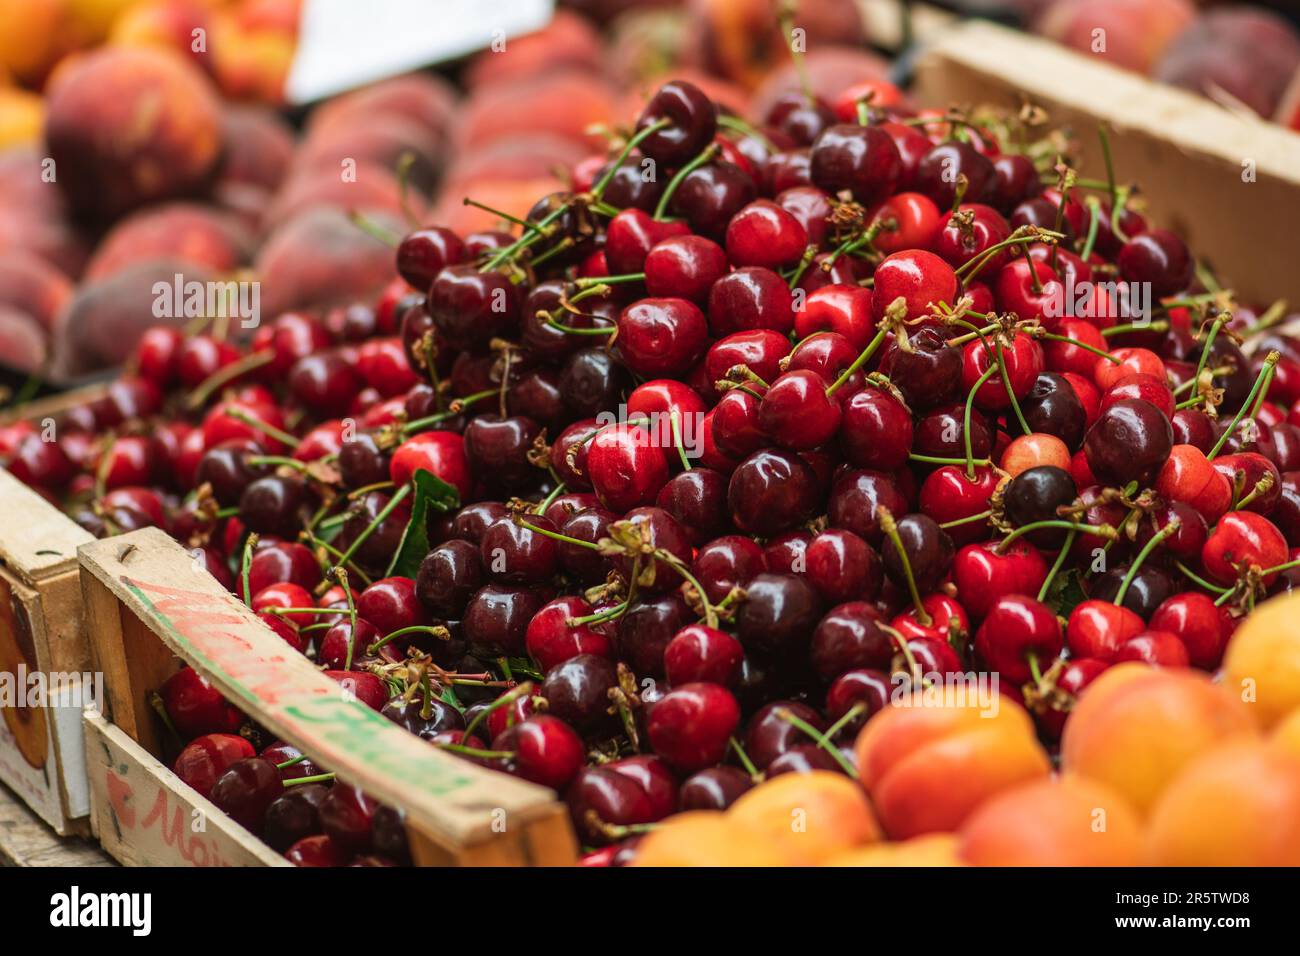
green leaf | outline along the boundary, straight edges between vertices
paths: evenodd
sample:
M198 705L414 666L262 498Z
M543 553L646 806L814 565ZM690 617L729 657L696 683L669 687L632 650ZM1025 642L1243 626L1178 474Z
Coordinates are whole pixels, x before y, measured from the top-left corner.
M441 700L454 708L458 712L463 714L466 708L456 695L453 687L449 685L444 687L440 696Z
M401 542L385 574L386 577L398 576L415 578L421 563L429 550L427 523L430 509L438 513L445 513L457 509L460 505L458 490L426 469L418 469L413 476L415 491L410 520L403 534Z
M1077 569L1069 569L1061 572L1053 581L1048 593L1045 597L1045 603L1054 609L1057 614L1068 619L1075 607L1088 598L1082 586L1082 579Z

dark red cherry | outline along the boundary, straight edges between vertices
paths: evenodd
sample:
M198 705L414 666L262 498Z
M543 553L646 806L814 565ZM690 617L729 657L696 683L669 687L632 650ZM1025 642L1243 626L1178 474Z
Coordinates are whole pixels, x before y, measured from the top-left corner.
M1101 414L1085 437L1084 450L1090 470L1101 481L1119 486L1135 480L1145 483L1151 480L1169 456L1173 443L1173 434L1169 420L1155 405L1139 399L1126 399L1117 402Z
M730 271L726 253L718 244L701 236L687 235L667 238L653 246L645 258L644 267L646 289L651 296L659 298L668 297L687 299L699 304L706 304L709 291L714 282Z
M828 394L826 385L821 376L812 371L794 370L784 374L775 380L764 394L758 410L758 424L763 431L780 445L796 450L811 449L822 445L836 434L841 422L841 409L839 401Z
M192 668L187 666L178 671L164 682L158 691L173 725L183 738L190 739L212 733L236 733L243 722L242 715L202 676Z
M321 804L330 791L328 787L314 783L293 786L288 788L271 802L266 811L262 836L268 845L281 852L285 852L300 841L321 833L321 827L319 810Z
M476 264L450 265L439 272L430 289L427 307L435 326L451 347L471 351L485 351L492 339L511 334L517 324L523 297L518 288L504 273L496 271L481 271Z
M815 673L825 681L829 681L848 671L858 668L889 670L894 653L894 646L891 638L881 626L880 613L867 601L859 600L841 604L835 607L823 617L814 630L810 647L810 659Z
M444 542L430 551L421 563L416 581L416 594L425 607L434 614L459 619L470 599L483 582L484 576L479 547L464 539L453 539Z
M912 188L930 197L940 209L950 209L955 202L958 177L964 176L967 182L964 199L969 202L984 202L996 185L996 175L992 162L976 150L969 142L951 141L934 146L919 160Z
M746 267L734 271L716 281L710 291L708 303L708 327L716 338L734 333L758 329L768 329L784 334L789 333L794 327L794 299L788 284L775 271L761 267Z
M677 520L695 544L702 544L723 530L727 524L727 476L711 468L694 467L676 475L661 488L656 499L656 505Z
M465 610L462 625L472 650L490 658L524 654L527 624L545 603L547 596L533 589L490 584L480 589L470 600Z
M810 175L816 185L832 195L848 189L857 202L868 205L881 201L894 192L903 173L903 163L895 143L888 133L876 127L842 124L827 128L813 144L810 156Z
M680 770L694 771L719 763L726 753L730 739L740 721L740 709L735 697L721 685L703 682L694 682L675 687L653 706L646 722L650 744L658 755Z
M961 374L961 350L947 345L947 339L943 331L932 326L923 326L909 333L908 343L911 349L904 349L893 340L881 359L880 370L903 395L909 406L917 410L926 410L957 398Z
M741 168L729 162L719 161L691 171L680 183L670 202L673 213L685 219L690 230L714 242L724 242L729 222L739 211L758 197L753 178Z
M254 833L260 833L266 812L271 803L285 791L276 765L261 757L248 757L235 762L218 777L211 790L210 799L215 805L238 823Z
M848 530L831 528L815 536L808 545L805 555L806 575L826 603L831 604L860 599L871 600L878 594L882 578L882 570L879 556L862 538Z
M757 769L764 770L783 754L796 747L807 743L809 739L806 733L786 718L790 714L822 732L827 726L825 719L815 710L806 704L790 700L775 700L766 704L751 717L746 727L744 748Z
M842 424L839 430L839 444L847 461L858 467L890 471L906 465L912 447L913 431L912 418L907 408L885 389L869 387L855 393L844 403Z
M592 846L603 846L621 838L610 833L609 827L620 827L653 822L655 818L654 806L644 788L632 777L604 767L585 767L580 770L566 791L565 796L576 831L584 844Z
M695 304L683 298L646 298L633 303L623 310L619 317L617 347L630 370L637 374L648 377L681 375L702 355L708 344L709 327L704 315Z
M396 265L398 272L414 288L423 292L428 290L436 276L445 266L457 264L465 258L465 245L459 236L446 227L434 226L415 230L405 236L397 248Z
M758 574L766 570L763 549L750 538L739 535L727 535L712 540L698 549L692 568L692 572L713 602L720 602L734 587L743 587Z
M1129 281L1149 283L1154 297L1158 298L1172 295L1185 289L1193 278L1193 260L1183 240L1174 233L1163 229L1153 229L1131 238L1120 252L1117 260L1122 276Z
M612 706L608 691L618 684L615 666L607 657L591 654L581 654L564 661L548 671L538 693L547 701L547 712L569 723L583 732L596 730L609 724L613 719L608 712Z
M242 736L223 733L206 734L191 741L183 748L173 764L173 771L187 784L207 799L217 779L236 761L255 756L256 752L250 742Z
M882 536L877 509L883 506L895 514L907 513L908 502L894 480L885 473L864 469L859 469L842 473L835 481L831 490L828 515L830 526L848 529L873 545L879 545Z
M753 578L746 587L746 596L736 616L737 633L745 647L767 655L786 658L803 655L822 611L822 601L816 590L802 577L791 574L762 573Z
M701 770L687 778L682 784L680 790L680 803L682 811L699 810L726 810L742 795L754 786L754 781L745 773L737 768L728 766L718 766Z
M756 452L744 460L731 475L728 490L728 501L733 522L742 530L762 536L770 536L793 527L811 516L817 504L817 479L812 469L799 457L788 452L769 449Z
M698 154L713 140L717 127L717 107L699 88L686 81L674 80L662 86L648 102L637 120L637 132L642 131L662 122L663 126L640 141L639 148L641 153L666 167L681 166Z

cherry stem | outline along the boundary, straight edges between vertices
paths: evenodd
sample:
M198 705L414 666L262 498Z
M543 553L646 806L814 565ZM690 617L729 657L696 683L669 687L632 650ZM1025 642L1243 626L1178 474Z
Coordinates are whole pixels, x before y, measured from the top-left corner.
M299 756L292 758L280 763L276 764L276 770L282 770L294 766L307 760L308 758L306 754L300 754Z
M282 781L282 786L287 787L315 783L331 782L337 778L335 772L328 772L315 775L289 779Z
M589 615L576 618L570 618L566 620L566 626L578 626L603 622L621 616L629 605L629 601L624 601L612 607Z
M503 220L519 226L531 232L541 232L540 228L531 222L485 204L469 197L464 197L462 201L463 205L477 208L490 213Z
M966 471L968 479L973 480L975 471L971 431L971 420L973 401L977 392L989 379L998 368L991 364L976 381L968 394L965 405L963 424L963 434L966 457Z
M1084 245L1080 252L1080 258L1087 262L1092 253L1099 230L1100 214L1100 202L1095 196L1090 196L1084 201L1090 212L1089 226Z
M566 488L565 482L559 481L548 495L539 502L533 513L541 516L559 496L565 492Z
M532 692L533 686L531 682L526 681L509 691L503 694L482 710L478 712L466 727L463 733L462 739L468 739L489 714L503 706L513 703L517 699Z
M890 540L901 562L908 587L916 612L918 622L925 627L931 626L933 619L924 606L911 568L909 559L898 531L896 522L888 509L883 506L877 506L877 516L881 529Z
M1295 559L1272 567L1261 571L1260 576L1265 577L1295 568L1300 567L1300 559Z
M1031 652L1026 654L1026 661L1029 667L1033 682L1036 686L1042 684L1043 678L1036 653Z
M344 565L350 563L354 555L359 548L407 497L411 489L412 484L408 483L399 488L371 522L367 525L342 554L338 563Z
M1118 534L1117 530L1109 525L1094 525L1057 519L1046 519L1023 525L1015 529L1002 540L997 549L997 554L1005 554L1011 543L1023 536L1036 530L1054 528L1070 530L1114 539Z
M956 275L967 283L977 275L990 260L1002 249L1023 246L1027 256L1029 245L1034 241L1058 241L1065 237L1062 233L1030 225L1019 227L1006 239L992 245L982 253L955 270ZM1036 273L1031 264L1030 274L1036 279Z
M696 169L710 162L718 155L720 148L716 143L710 143L695 157L679 169L669 182L655 209L653 216L654 221L663 221L664 215L675 192L685 178Z
M1143 320L1139 321L1123 324L1100 329L1100 334L1105 338L1127 333L1133 331L1143 331L1160 332L1168 330L1168 322L1164 320Z
M770 152L775 152L779 151L767 136L759 129L741 118L727 114L720 114L717 119L718 126L729 129L747 136L757 139L767 147Z
M516 525L548 538L561 542L597 551L602 550L598 544L540 527L528 521L520 514L515 514L512 519Z
M584 335L613 335L617 330L616 326L588 328L578 328L561 323L551 315L547 314L545 321L547 325L567 334Z
M1078 347L1118 365L1122 363L1120 359L1108 352L1077 340L1061 335L1044 331L1035 333L1034 336L1051 341L1060 342Z
M274 360L274 352L268 348L249 354L220 368L199 384L186 401L186 406L191 410L201 408L213 394L225 385L245 374Z
M509 759L515 756L516 751L502 751L476 748L460 744L444 743L437 743L439 748L456 754L487 759Z
M827 388L827 396L832 395L850 379L872 357L886 337L888 330L881 328L851 365Z
M1031 434L1032 430L1025 419L1018 400L1010 381L1005 362L1004 347L999 340L996 344L997 365L1000 372L1000 377L1002 381L1012 408L1024 434Z
M869 709L867 704L863 702L858 702L851 707L847 712L827 728L824 735L831 740L846 726L864 712Z
M1133 580L1147 558L1161 543L1180 529L1181 523L1178 519L1174 518L1152 536L1138 553L1134 559L1124 577L1112 603L1118 607L1122 606L1124 598Z
M1274 484L1274 479L1270 473L1265 473L1256 483L1250 493L1240 500L1235 502L1231 510L1235 511L1244 509L1259 497L1272 489Z
M1250 392L1228 427L1223 432L1207 457L1211 461L1217 456L1226 442L1246 415L1247 409L1252 409L1252 417L1258 412L1256 398L1261 403L1265 398L1280 356L1278 351L1274 350L1269 352L1265 359L1264 365Z
M967 459L961 458L952 458L924 455L916 453L909 453L909 460L931 464L960 466L967 463ZM990 466L991 460L987 458L972 459L977 466Z
M687 471L692 470L692 466L684 448L682 438L680 427L678 410L675 408L671 410L669 417L674 444L683 467Z
M733 736L729 738L729 746L735 751L740 762L746 771L755 782L762 781L763 775L755 766L738 740Z
M1187 567L1185 563L1180 560L1175 559L1174 565L1182 574L1199 587L1219 595L1231 592L1232 588L1224 588L1207 581Z
M498 394L498 390L494 388L453 399L448 411L429 416L409 422L402 427L402 433L408 434L419 429L447 420L463 412L464 407Z
M348 210L347 217L351 223L375 240L392 248L396 248L401 244L402 238L357 210Z
M777 708L776 715L807 735L816 742L817 746L832 756L848 776L853 779L858 779L857 771L830 740L827 735L792 712L785 708Z
M629 138L623 149L603 176L591 189L591 195L597 200L601 199L604 191L617 173L620 166L640 143L655 133L671 124L671 120L665 117L637 132Z
M368 653L373 655L380 649L396 638L411 633L427 633L436 637L440 640L447 641L451 640L451 635L447 628L439 625L414 625L401 628L385 636L381 639L371 644L367 649Z
M946 522L940 524L939 527L945 529L986 520L993 515L992 510L986 510L980 513Z
M1064 564L1073 545L1078 532L1073 529L1069 530L1054 562L1037 595L1037 600L1042 602L1049 591L1054 580Z
M613 276L595 276L576 279L573 284L579 289L584 291L593 287L604 285L627 284L644 281L646 277L645 271L637 273L630 273ZM572 301L579 301L576 297Z
M301 443L297 437L264 422L240 408L229 408L223 413L227 416L243 422L290 447L296 447Z
M246 539L241 560L241 586L242 594L245 605L251 608L251 601L250 578L252 554L258 540L257 534L250 532Z
M794 290L811 264L817 252L817 246L810 244L806 248L797 266L792 272L788 281L788 288Z
M303 539L308 541L312 546L319 547L323 549L342 563L343 553L331 544L317 537L309 532L304 532L299 536ZM353 572L367 585L373 583L371 578L361 569L349 560L346 564L351 564ZM323 594L328 587L323 580L318 592Z
M1198 381L1208 361L1213 344L1223 324L1223 319L1221 315L1215 319L1207 333L1195 373L1192 380Z

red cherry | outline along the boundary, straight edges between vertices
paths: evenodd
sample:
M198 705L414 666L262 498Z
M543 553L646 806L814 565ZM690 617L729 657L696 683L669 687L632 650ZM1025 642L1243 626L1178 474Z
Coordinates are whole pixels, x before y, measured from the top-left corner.
M795 334L801 340L819 331L830 331L842 334L857 351L864 349L876 333L871 317L872 295L871 290L855 285L830 284L820 287L806 297L803 309L796 315Z
M1029 395L1038 377L1044 370L1043 352L1038 342L1024 335L1019 335L1003 347L1003 357L1008 382L1017 398L1022 400ZM997 365L997 355L994 349L977 339L965 345L962 358L962 387L969 392L989 367ZM986 410L1002 410L1010 407L1011 402L999 371L995 373L980 386L975 395L975 403Z
M790 341L784 334L763 328L751 331L733 333L718 340L709 347L704 361L711 390L717 381L725 379L729 370L738 365L745 365L760 378L769 382L781 374L780 361L790 354Z
M970 631L970 620L963 606L953 598L943 593L933 593L922 598L922 606L931 619L930 625L921 625L916 607L909 608L891 621L891 626L909 640L924 637L945 641L954 633L964 637Z
M909 249L929 249L943 226L938 208L930 198L920 193L912 192L900 192L887 199L871 211L869 219L871 225L880 224L881 228L872 244L887 255Z
M726 231L726 253L732 264L738 267L755 266L778 268L792 265L798 262L808 244L808 235L801 223L790 213L772 201L763 199L751 202L732 217Z
M1061 317L1051 331L1073 341L1065 342L1049 340L1043 342L1044 357L1047 370L1063 372L1071 372L1091 380L1099 357L1093 352L1071 342L1075 342L1105 351L1107 347L1105 340L1097 326L1081 318Z
M376 389L385 399L401 395L422 380L411 367L400 336L368 339L358 346L356 368L369 386Z
M960 268L1009 237L1012 228L998 211L989 206L971 202L947 214L941 221L941 228L929 247L955 268ZM997 272L1013 253L1009 247L993 252L988 262L980 269L990 275Z
M1013 542L1004 553L999 553L1000 542L984 542L968 545L959 550L953 560L952 573L962 605L976 618L983 618L1001 597L1016 594L1036 594L1046 577L1048 567L1040 553L1021 539Z
M798 450L816 448L831 439L840 427L841 407L837 399L827 393L827 387L822 377L815 372L806 370L794 370L784 374L775 380L764 394L758 409L758 426L778 444Z
M1262 516L1250 511L1234 511L1225 514L1210 533L1202 552L1202 564L1211 577L1222 584L1231 584L1237 580L1241 569L1253 567L1263 570L1285 563L1288 556L1286 540L1274 524ZM1264 577L1263 582L1266 587L1278 576L1272 574Z
M880 262L874 274L872 317L877 321L884 317L889 306L900 297L904 300L905 319L910 320L919 318L929 313L932 304L945 303L952 304L957 296L957 278L951 266L935 254L922 250L914 249L891 254Z
M719 245L701 236L683 235L664 239L651 248L644 260L645 283L648 293L654 297L673 297L687 299L697 303L706 303L712 284L730 270L726 254Z
M236 733L243 722L242 715L221 696L220 692L195 670L187 666L168 678L158 690L169 717L179 733L187 739L211 733Z
M1230 633L1224 628L1221 612L1209 597L1198 592L1185 592L1166 599L1151 617L1150 626L1153 631L1169 632L1177 636L1186 649L1187 655L1193 665L1210 671L1219 667Z
M1112 661L1120 646L1143 631L1144 627L1142 619L1134 612L1123 606L1117 606L1108 601L1090 599L1082 602L1071 612L1066 629L1066 640L1072 656L1079 658L1092 658L1107 662Z
M1103 358L1097 357L1093 373L1094 379L1099 388L1104 391L1133 374L1145 374L1161 382L1166 381L1168 373L1164 363L1156 354L1147 349L1139 348L1118 348L1111 352L1111 356L1120 360L1118 364Z
M906 407L887 390L871 387L854 392L843 405L843 417L840 429L840 446L847 461L857 467L891 471L902 467L907 463L912 444L913 434L912 418Z
M1212 463L1214 470L1223 476L1234 490L1240 489L1235 500L1241 500L1252 494L1258 486L1261 490L1244 506L1245 510L1267 515L1274 510L1282 494L1282 479L1278 468L1264 455L1254 452L1243 452L1235 454L1217 456Z
M603 429L590 441L585 462L587 474L597 495L605 506L617 512L625 512L639 506L653 503L660 490L669 478L668 462L664 450L656 445L656 440L648 430L639 426L620 423Z
M739 678L744 651L739 641L725 632L699 624L680 629L664 650L664 670L670 686L675 687L698 682L730 686Z
M607 658L612 656L611 640L596 626L588 624L569 624L571 620L593 614L592 606L576 594L556 598L542 607L528 623L525 641L528 653L538 664L544 673L581 654L590 654Z
M136 344L134 366L138 374L161 388L166 388L175 382L178 371L178 358L184 339L182 331L172 326L155 326L146 330Z
M512 749L516 752L513 761L520 776L535 783L561 790L574 778L585 762L586 755L582 740L568 724L556 717L545 714L535 714L509 728L493 741L492 749Z
M719 763L726 753L729 741L740 721L740 710L734 696L721 685L695 681L672 689L652 707L648 718L647 729L650 742L656 753L678 769L689 771L701 769Z
M696 305L686 299L676 298L644 298L624 308L619 317L617 347L629 369L639 375L651 377L679 375L685 372L703 353L708 344L709 327L704 315Z
M606 230L605 254L608 268L619 275L643 272L650 249L670 237L690 235L690 226L682 221L662 222L655 220L645 211L633 207L622 211L612 218Z
M769 329L786 335L794 328L795 314L793 294L785 280L773 270L760 267L746 267L734 271L717 280L710 290L708 304L708 322L710 330L716 338L739 332L758 329Z
M804 555L807 577L828 604L835 604L858 599L873 600L881 588L883 570L879 556L862 538L848 530L831 528L816 535L808 545Z
M1044 604L1031 598L1014 594L997 599L990 608L975 637L975 647L983 659L1006 680L1019 684L1027 683L1033 676L1030 660L1035 658L1040 669L1044 671L1059 654L1063 646L1061 627L1054 613Z
M987 466L976 466L974 478L968 478L964 466L946 465L938 468L925 478L919 493L919 510L941 524L968 518L988 510L989 501L1000 479L997 473ZM944 529L958 547L988 536L988 521L971 521Z
M1172 667L1188 667L1189 657L1187 649L1176 635L1163 631L1149 630L1135 636L1124 643L1118 650L1113 658L1113 662L1137 661L1155 666Z
M205 798L209 797L217 778L238 760L255 756L256 750L246 738L227 733L213 733L204 735L189 742L177 757L173 765L174 772L187 784Z
M450 431L432 431L412 436L395 450L390 461L390 478L399 488L409 482L416 471L421 469L426 470L456 488L462 501L469 499L472 489L470 471L462 436Z

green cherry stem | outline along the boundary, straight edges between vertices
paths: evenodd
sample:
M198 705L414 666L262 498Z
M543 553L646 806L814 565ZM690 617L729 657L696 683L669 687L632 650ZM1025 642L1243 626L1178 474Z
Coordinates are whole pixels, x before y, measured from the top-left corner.
M1078 533L1074 528L1068 531L1054 563L1039 590L1037 596L1037 600L1042 602L1049 591L1054 580L1063 566Z
M1181 523L1177 518L1170 520L1167 524L1152 536L1138 553L1129 567L1113 600L1113 604L1117 607L1121 606L1129 588L1137 573L1147 558L1162 542L1180 529Z
M968 479L973 480L975 472L975 460L973 453L971 430L971 420L973 401L977 392L997 370L997 366L991 364L974 384L968 394L965 405L963 423L963 434L966 457L966 473Z
M883 532L890 540L899 558L902 565L909 592L916 611L917 621L924 627L930 627L934 621L924 606L911 568L909 559L898 531L897 524L890 511L885 506L877 506L877 518Z
M613 162L609 169L591 189L591 195L599 201L602 197L604 191L617 173L618 169L636 147L647 138L670 124L671 120L667 118L663 118L636 133L628 140L623 149Z
M886 337L887 329L880 329L862 352L854 361L827 389L827 395L832 395L848 381L874 354Z
M677 189L685 178L696 169L712 161L720 151L720 147L715 143L710 143L703 151L679 169L669 182L655 209L653 216L654 221L663 221L670 202Z
M1254 409L1251 414L1254 415L1257 410L1257 396L1260 402L1265 398L1280 356L1279 352L1275 350L1269 352L1265 359L1264 365L1250 392L1228 427L1222 434L1206 458L1212 461L1219 453L1229 437L1234 433L1237 427L1245 416L1248 409Z

